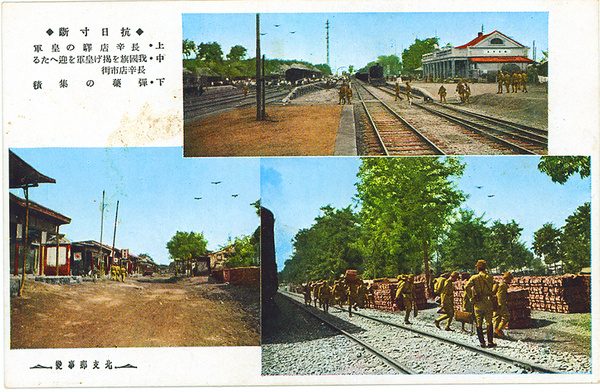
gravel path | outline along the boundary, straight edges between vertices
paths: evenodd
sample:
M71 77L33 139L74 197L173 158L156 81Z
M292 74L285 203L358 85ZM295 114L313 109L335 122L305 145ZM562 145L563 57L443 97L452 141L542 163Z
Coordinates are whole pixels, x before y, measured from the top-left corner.
M333 335L330 329L322 325L318 329L296 319L309 317L280 298L279 302L283 315L279 325L264 326L263 341L263 374L350 374L389 374L392 370L383 365L376 367L368 354L344 337ZM356 316L349 319L347 313L331 308L330 318L342 323L347 330L377 346L385 348L388 354L403 363L410 364L415 372L426 374L474 373L522 373L523 369L486 358L471 352L457 349L414 333L387 326ZM557 350L556 347L537 343L496 339L497 347L494 352L557 370L563 373L589 373L591 369L591 356ZM433 326L432 321L437 315L436 308L421 311L413 323L412 328L463 342L474 346L478 345L477 337L468 333L440 331ZM403 323L403 315L398 312L384 312L365 308L361 313L399 324ZM460 330L460 324L455 322L453 327Z

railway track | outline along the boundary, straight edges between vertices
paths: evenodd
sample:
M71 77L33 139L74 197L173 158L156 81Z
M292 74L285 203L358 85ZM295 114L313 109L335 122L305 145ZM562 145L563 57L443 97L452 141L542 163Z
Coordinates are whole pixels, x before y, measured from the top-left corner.
M413 106L420 108L450 121L492 142L500 145L506 150L513 153L531 155L543 155L548 153L548 132L545 130L485 115L447 104L445 105L435 102L428 104L413 102ZM388 87L378 88L390 95L394 95L392 89Z
M365 118L371 131L367 136L367 142L369 149L374 152L374 155L383 155L387 156L392 155L445 155L441 147L431 140L405 120L392 108L372 93L360 83L355 83L357 95L363 109Z
M337 331L368 350L390 366L403 374L432 373L546 373L558 373L558 371L530 362L511 357L503 354L496 349L483 349L476 346L436 334L386 320L381 317L374 317L358 312L353 312L356 317L350 320L342 309L331 307L329 317L315 307L306 307L303 303L303 296L293 293L279 293L286 299ZM348 327L349 322L356 328ZM427 355L422 355L424 347ZM331 314L335 308L336 314ZM472 364L479 363L479 367Z
M185 123L189 123L204 117L216 114L239 107L251 106L256 104L256 93L254 92L244 96L242 92L234 92L236 93L224 96L216 96L209 99L205 98L197 98L184 103L184 115ZM274 88L266 90L265 103L272 103L282 99L290 92L286 89L279 89Z

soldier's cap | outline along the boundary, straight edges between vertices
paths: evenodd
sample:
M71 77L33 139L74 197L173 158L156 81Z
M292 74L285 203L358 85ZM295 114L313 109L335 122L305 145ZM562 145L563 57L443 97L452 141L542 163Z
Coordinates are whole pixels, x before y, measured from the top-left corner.
M507 280L511 280L513 279L513 275L509 272L505 272L503 276L503 279Z
M487 266L485 260L481 260L483 259L479 260L478 260L475 267L478 268L486 268Z
M457 271L453 271L450 276L452 278L456 277L457 278L459 277L459 273Z

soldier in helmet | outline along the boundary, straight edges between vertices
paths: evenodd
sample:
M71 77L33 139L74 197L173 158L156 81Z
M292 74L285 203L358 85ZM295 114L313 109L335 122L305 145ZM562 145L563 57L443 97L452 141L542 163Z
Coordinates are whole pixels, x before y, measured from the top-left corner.
M346 102L347 104L351 104L352 94L352 89L349 83L345 90L346 96Z
M121 281L124 282L125 280L126 274L127 276L127 271L125 267L124 266L120 268L120 273ZM119 268L118 265L117 268Z
M402 100L402 97L400 95L400 85L398 81L396 81L395 88L395 101Z
M522 91L525 93L527 93L527 85L528 77L525 71L524 70L521 74L521 79Z
M397 301L401 298L405 309L405 324L413 324L409 321L410 311L414 308L414 316L417 317L417 312L415 300L414 279L414 275L410 273L407 277L402 275L398 276L398 285L395 297Z
M310 282L308 282L302 286L303 290L303 291L305 303L306 306L309 306L311 303L312 298L311 297L311 286Z
M457 84L457 86L456 90L460 98L461 103L464 103L465 101L465 85L462 80Z
M434 321L435 326L440 330L440 321L447 320L446 329L444 330L451 331L450 325L454 316L453 291L453 283L458 279L459 275L457 271L453 271L448 279L442 277L438 282L439 288L439 292L441 299L441 305L444 312L441 316Z
M341 85L338 95L339 95L339 100L338 104L345 104L346 102L346 87L345 83L342 83L342 87Z
M506 93L510 93L511 77L507 70L507 72L504 75L504 85L506 89Z
M319 294L319 299L323 309L326 314L328 313L329 306L331 299L331 290L327 281L323 281L321 287L320 285Z
M497 77L497 81L498 89L497 94L502 94L503 88L504 79L504 75L501 70L498 73Z
M447 91L443 84L439 87L438 94L440 97L440 103L447 103L446 99L447 93Z
M412 106L412 99L413 101L412 94L412 88L409 83L410 82L406 82L406 92L407 100L410 106L411 104Z
M506 337L502 331L511 318L510 311L507 304L507 296L508 286L511 282L513 278L512 274L510 272L506 272L503 276L503 282L495 285L494 290L498 300L498 310L494 312L493 318L494 324L494 331L496 336L503 338Z
M469 295L473 303L474 313L478 338L482 347L492 348L497 346L493 342L494 332L492 322L492 315L493 311L492 304L493 286L494 284L493 277L485 272L487 266L485 260L479 260L476 265L478 273L469 279L464 288ZM486 346L483 330L483 324L484 320L486 324L488 343Z

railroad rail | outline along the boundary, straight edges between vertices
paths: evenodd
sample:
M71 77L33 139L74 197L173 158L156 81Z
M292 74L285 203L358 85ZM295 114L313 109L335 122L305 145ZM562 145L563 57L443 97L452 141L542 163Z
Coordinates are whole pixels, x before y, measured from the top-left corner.
M197 98L190 101L184 102L184 115L185 123L189 123L204 117L216 114L233 109L237 107L253 106L256 102L256 92L249 93L246 97L242 92L236 92L232 94L224 96L216 96L211 99L201 98ZM280 100L290 92L286 89L281 89L271 88L266 90L265 103L271 103Z
M541 129L490 116L485 115L461 108L454 107L448 104L444 105L434 102L433 105L413 102L413 106L420 108L455 123L507 148L520 154L535 155L543 155L547 154L548 146L548 132ZM390 88L378 88L391 96L395 93Z
M426 338L438 340L459 350L466 350L491 359L495 361L499 361L516 367L530 373L560 373L556 370L530 362L511 357L500 353L494 350L485 349L441 336L404 325L399 324L364 314L360 312L353 312L353 314L373 322L380 325L384 325L413 333ZM300 308L308 312L325 323L330 324L330 322L323 319L317 312L324 313L314 307L310 310L296 299L293 297L296 297L303 301L303 296L299 294L289 292L285 293L279 292L282 296L295 303ZM400 364L401 366L406 368L406 370L411 371L410 367ZM338 307L331 306L330 309L334 308L342 311L344 310ZM346 335L346 331L341 331ZM338 328L334 326L331 328Z
M445 155L441 148L399 115L396 111L372 93L361 83L356 82L355 85L358 98L364 110L365 115L371 128L372 128L375 142L368 143L372 146L376 144L375 149L382 155ZM365 93L371 96L366 98Z

